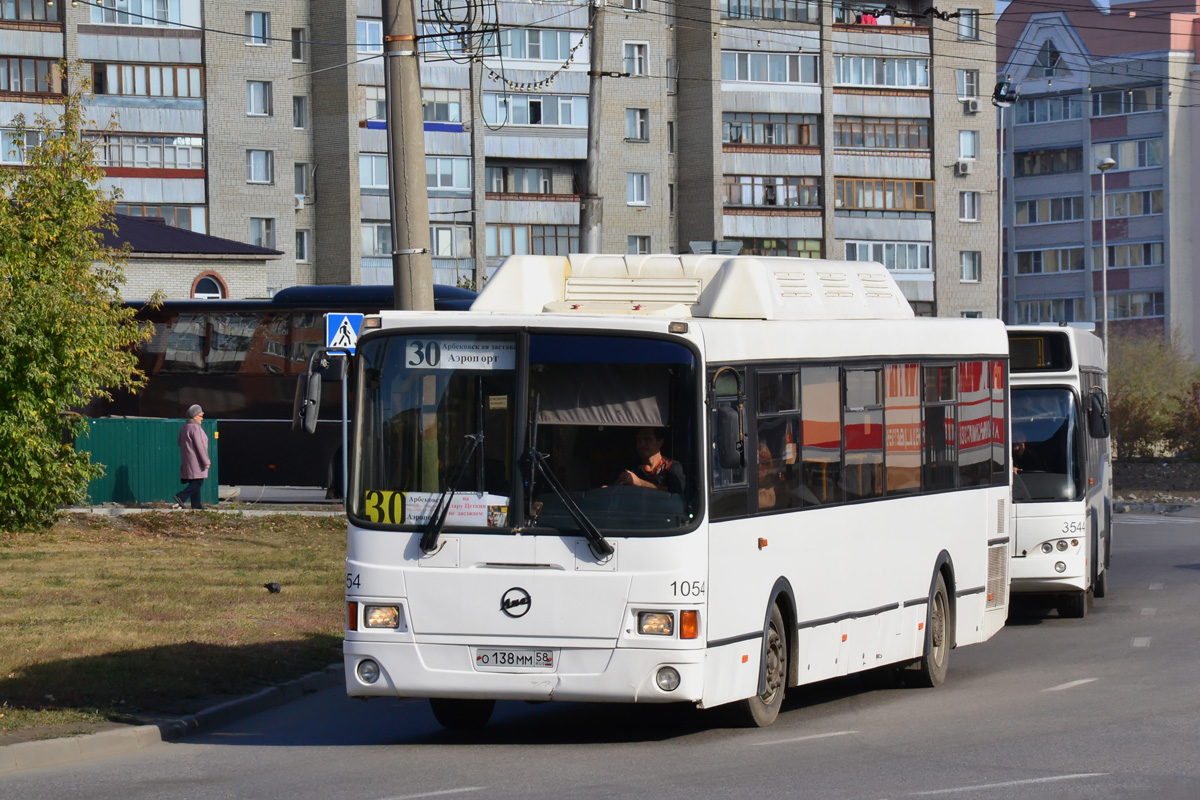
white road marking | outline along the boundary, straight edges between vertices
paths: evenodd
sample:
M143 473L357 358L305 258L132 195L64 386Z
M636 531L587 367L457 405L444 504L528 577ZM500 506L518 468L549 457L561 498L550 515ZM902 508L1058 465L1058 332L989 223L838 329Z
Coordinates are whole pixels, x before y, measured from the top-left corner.
M1152 616L1156 615L1156 608L1144 608L1140 611L1142 616Z
M1098 678L1088 678L1086 679L1080 679L1068 682L1041 690L1044 692L1054 692L1061 691L1096 681Z
M1109 773L1082 773L1033 779L1019 780L997 783L965 786L920 792L909 793L909 796L929 796L974 791L981 791L1020 786L1072 780L1076 780L1104 776Z
M1149 590L1153 591L1158 590L1162 590L1164 587L1164 583L1160 582L1156 582L1149 585Z
M1192 525L1200 523L1200 519L1196 518L1188 518L1184 517L1180 518L1159 516L1135 516L1113 521L1120 524L1129 525L1158 525L1162 524L1175 525Z
M857 731L842 731L828 733L811 735L780 740L775 740L763 742L754 742L748 743L752 746L763 746L784 744L828 738L849 735L857 733Z
M1131 646L1137 648L1149 648L1151 641L1151 637L1136 637L1131 641Z
M487 787L463 787L455 789L440 790L394 797L385 800L417 800L420 798L426 798L481 791Z

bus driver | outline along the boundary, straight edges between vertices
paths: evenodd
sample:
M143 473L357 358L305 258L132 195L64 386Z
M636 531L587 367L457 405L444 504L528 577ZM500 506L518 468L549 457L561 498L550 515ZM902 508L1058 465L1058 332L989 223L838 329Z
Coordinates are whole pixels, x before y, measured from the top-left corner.
M635 445L639 461L632 469L623 470L614 482L615 484L657 489L674 494L684 494L685 478L680 464L663 456L661 450L665 440L666 433L665 429L659 428L643 427L638 429L635 440Z

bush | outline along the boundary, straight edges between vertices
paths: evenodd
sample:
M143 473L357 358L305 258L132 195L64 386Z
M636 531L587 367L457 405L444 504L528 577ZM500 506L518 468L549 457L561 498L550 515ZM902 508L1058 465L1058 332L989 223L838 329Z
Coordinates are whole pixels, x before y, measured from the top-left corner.
M1170 341L1158 336L1128 335L1112 337L1109 359L1109 388L1113 445L1123 458L1156 455L1165 445L1168 450L1186 449L1195 455L1200 455L1200 415L1197 411L1193 388L1200 379L1200 370L1189 355Z

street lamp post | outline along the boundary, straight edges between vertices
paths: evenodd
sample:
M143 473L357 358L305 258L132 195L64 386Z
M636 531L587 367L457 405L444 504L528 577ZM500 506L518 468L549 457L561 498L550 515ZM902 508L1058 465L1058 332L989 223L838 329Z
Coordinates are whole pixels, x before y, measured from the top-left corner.
M1019 98L1019 89L1006 77L996 84L991 103L999 109L999 134L998 139L999 149L997 197L998 201L997 226L997 310L999 319L1005 319L1003 302L1004 248L1004 216L1005 142L1006 129L1004 109L1012 106Z
M1101 233L1102 255L1102 301L1103 311L1102 336L1104 344L1106 361L1109 349L1107 295L1107 270L1108 266L1107 235L1106 176L1106 172L1116 166L1116 161L1110 157L1100 161L1096 166L1100 173L1101 183Z

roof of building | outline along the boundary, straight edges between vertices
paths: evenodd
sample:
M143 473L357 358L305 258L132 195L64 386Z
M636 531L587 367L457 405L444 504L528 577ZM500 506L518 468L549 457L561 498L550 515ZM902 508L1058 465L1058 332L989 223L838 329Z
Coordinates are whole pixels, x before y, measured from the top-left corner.
M115 233L109 230L102 231L105 246L113 247L130 246L132 255L148 255L157 254L209 256L238 256L247 258L274 259L282 255L281 251L205 234L167 225L161 219L152 217L136 217L114 213L117 229Z

